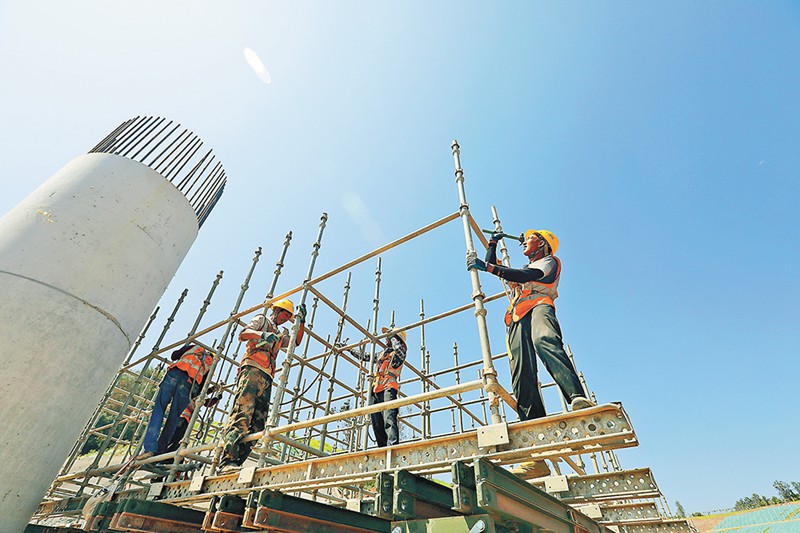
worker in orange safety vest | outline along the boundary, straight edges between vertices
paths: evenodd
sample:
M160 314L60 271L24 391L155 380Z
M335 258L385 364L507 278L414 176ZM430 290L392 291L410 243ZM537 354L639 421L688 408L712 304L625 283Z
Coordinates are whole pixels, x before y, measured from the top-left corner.
M171 359L176 362L170 365L161 383L154 403L152 412L144 435L143 452L137 456L138 460L146 459L155 455L165 453L167 445L176 429L182 413L189 403L193 389L197 394L205 376L213 362L213 355L200 346L191 343L171 353ZM170 409L162 431L162 424L168 405Z
M406 358L406 332L383 327L381 332L390 334L386 339L387 345L376 362L376 371L371 392L371 405L395 400L398 396L400 387L399 383L400 373ZM371 414L371 423L378 447L399 444L398 408L387 409L387 410Z
M530 262L523 268L517 269L503 266L497 258L496 249L498 240L505 235L497 232L491 235L485 261L475 258L468 260L467 268L488 272L506 280L512 292L510 305L506 314L508 356L510 361L513 388L517 401L517 411L521 421L547 416L538 384L536 356L541 360L569 403L572 410L582 409L595 405L586 396L574 366L564 350L560 326L556 317L554 300L558 297L557 289L561 272L561 261L554 255L560 245L557 237L549 230L527 230L522 238L523 252Z
M186 408L181 415L181 418L170 440L165 449L165 453L177 450L187 428L195 409L198 400L198 396L193 396ZM218 389L217 385L212 384L207 391L207 397L199 403L201 407L212 408L222 399L222 391ZM202 428L202 422L200 427Z
M220 470L241 466L248 456L255 442L242 442L243 437L251 433L264 430L269 413L272 383L276 368L276 362L280 349L288 347L290 340L290 331L281 325L292 319L299 325L294 345L299 345L303 338L306 309L304 304L299 305L296 314L292 302L286 298L272 304L270 318L263 314L256 315L239 335L239 340L246 343L246 351L238 372L234 404L226 425L223 437L224 444L223 451L219 465Z

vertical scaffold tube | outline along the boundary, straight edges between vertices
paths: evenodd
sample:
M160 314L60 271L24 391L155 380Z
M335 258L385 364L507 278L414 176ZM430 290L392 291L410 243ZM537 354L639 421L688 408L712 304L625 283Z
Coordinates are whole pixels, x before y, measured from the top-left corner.
M249 283L261 255L261 248L259 247L255 252L250 268L240 288L240 292L231 311L223 334L220 336L218 344L214 347L212 364L207 373L208 376L213 376L217 366L222 358L221 355L225 349L225 342L237 321L233 317L237 313L245 295L249 287ZM174 461L167 479L168 482L174 481L178 466L183 461L180 453L188 444L192 430L200 412L200 407L193 410L186 430L180 442L178 452L175 457ZM198 398L198 404L205 399L211 383L211 379L204 379ZM199 320L195 323L195 327L199 324ZM194 334L194 329L190 336Z
M368 371L368 374L363 381L364 389L364 405L368 406L372 404L372 392L374 377L374 370L376 362L376 344L374 341L371 346L371 352ZM378 257L377 265L375 275L375 291L373 301L372 334L373 338L377 337L378 325L378 317L380 297L381 269L381 258ZM362 431L360 438L361 449L366 449L368 442L368 427L370 423L370 415L363 415L360 426Z
M347 310L351 278L351 272L348 271L343 292L342 313L337 324L337 330L333 345L333 357L332 368L330 376L323 416L327 416L330 412L335 383L335 378L340 351L341 338L345 323L345 317ZM325 443L328 431L328 423L326 422L321 429L319 450L325 452ZM316 406L313 407L311 416L316 417Z
M301 395L300 390L305 388L305 381L302 379L305 368L304 362L307 357L310 345L311 335L306 335L301 360L297 374L295 385L292 390L292 397L287 417L289 423L294 422L297 407L297 403ZM313 331L314 323L319 301L318 297L314 297L312 301L312 308L306 326L307 331ZM286 462L289 451L289 444L283 443L280 462ZM314 405L318 405L319 387L317 389L317 398ZM320 378L317 383L322 383ZM321 370L324 371L324 364Z
M493 364L486 319L486 311L483 303L485 296L482 292L478 273L475 269L469 271L473 290L472 295L478 326L478 330L483 362L483 378L488 397L492 423L502 423L499 407L499 397L493 389L497 382L496 371ZM460 160L460 147L455 139L451 146L452 153L454 160L456 181L458 189L460 202L459 213L463 224L467 253L467 259L477 256L474 246L472 232L469 221L469 206L466 199L464 183L464 174Z
M425 317L424 300L420 299L420 346L421 362L420 366L423 377L420 381L422 394L428 392L430 388L429 381L429 370L426 359L425 323L424 322ZM422 403L421 416L421 431L423 440L429 438L431 434L430 429L430 402L427 401Z
M275 427L278 423L280 412L280 405L282 404L288 380L289 370L294 357L296 340L299 329L299 322L296 320L292 327L286 355L282 364L282 369L276 389L272 405L270 407L270 414L267 423L267 427ZM323 234L327 223L328 213L323 213L320 222L317 238L312 248L311 259L306 277L303 284L299 305L304 305L309 291L308 285L312 278L314 269L321 245ZM267 444L269 433L266 431L264 436L259 444L259 449ZM266 461L266 453L262 451L259 461L259 466L263 466Z

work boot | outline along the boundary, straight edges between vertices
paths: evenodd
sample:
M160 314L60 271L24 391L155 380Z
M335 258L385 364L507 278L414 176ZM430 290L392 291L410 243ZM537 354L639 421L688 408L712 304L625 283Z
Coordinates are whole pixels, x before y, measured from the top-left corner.
M240 466L230 461L231 460L222 459L219 464L217 470L217 474L221 475L224 474L229 473L239 468Z
M135 459L137 461L142 461L150 458L154 456L155 454L154 452L150 451L146 451L136 456Z
M545 461L541 460L542 461L529 461L521 463L515 468L510 469L510 472L524 479L531 479L549 476L551 472L549 467Z
M585 397L581 396L576 396L578 397L573 398L570 405L572 411L581 410L579 409L584 409L596 406L596 404Z

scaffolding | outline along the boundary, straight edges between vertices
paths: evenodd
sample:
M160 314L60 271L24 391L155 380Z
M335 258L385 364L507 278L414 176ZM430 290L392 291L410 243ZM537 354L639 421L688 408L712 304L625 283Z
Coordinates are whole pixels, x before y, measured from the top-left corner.
M507 356L505 351L492 352L485 306L507 301L507 289L486 297L476 271L469 271L472 293L447 311L427 315L424 298L419 300L419 320L396 324L394 311L388 325L419 337L418 363L410 340L400 395L393 401L372 405L369 394L377 359L389 333L379 333L383 255L448 224L462 223L468 259L476 256L475 242L489 246L467 203L458 143L451 145L459 200L459 210L321 275L314 273L328 219L323 213L305 277L299 285L275 295L293 233L286 235L263 303L240 310L263 252L258 248L227 318L200 328L224 273L217 274L187 336L165 344L177 315L183 308L187 290L180 295L146 356L139 352L161 309L154 311L52 484L33 521L40 527L95 527L80 514L89 497L105 490L115 497L102 511L119 519L128 507L140 509L142 500L212 516L237 516L241 527L247 509L256 509L262 499L289 506L293 497L386 518L381 509L382 476L392 475L395 494L409 489L397 486L403 476L458 485L456 463L478 471L482 460L495 468L533 460L549 461L555 474L525 484L620 532L693 532L687 521L673 519L649 469L623 469L614 450L638 445L631 422L621 404L604 404L572 413L555 383L539 383L546 400L548 417L515 422L515 399L500 383L494 362ZM265 312L273 302L290 297L309 306L304 342L295 347L297 324L274 379L270 414L265 431L246 436L246 441L257 441L249 459L237 472L217 473L224 425L232 406L241 345L235 337L253 315ZM178 450L135 462L170 352L192 341L213 353L214 360ZM429 343L425 332L471 311L475 316L480 352L451 340L446 351ZM375 264L371 317L361 322L348 311L353 269ZM377 448L369 437L369 414L398 407L402 444ZM222 400L210 407L201 406L212 382L218 387ZM418 497L424 510L441 498L433 488ZM323 292L323 287L337 284L342 290L337 303ZM435 361L451 360L453 365L435 369L430 350L437 350ZM492 206L494 230L503 230L497 210ZM398 508L390 513L392 519L413 519ZM583 376L578 373L588 397L597 400ZM511 264L503 244L499 249L505 265ZM316 324L331 326L324 334ZM91 444L90 455L80 455ZM468 520L470 532L477 522ZM471 481L464 490L475 490Z

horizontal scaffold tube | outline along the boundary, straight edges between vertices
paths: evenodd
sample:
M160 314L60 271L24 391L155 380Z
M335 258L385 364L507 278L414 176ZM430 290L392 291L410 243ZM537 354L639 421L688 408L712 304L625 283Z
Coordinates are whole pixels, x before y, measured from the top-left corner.
M310 427L373 413L456 394L468 392L482 388L484 383L480 380L472 381L412 396L341 412L310 420L303 421L267 429L262 432L251 433L242 440L246 442L260 439L267 433L272 436ZM56 481L63 482L84 477L94 476L118 470L123 465L117 464L57 477ZM181 455L187 457L197 453L214 449L216 444L208 444L181 450ZM151 457L142 461L137 462L138 465L154 463L170 458L174 458L177 452L171 452Z

